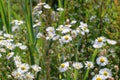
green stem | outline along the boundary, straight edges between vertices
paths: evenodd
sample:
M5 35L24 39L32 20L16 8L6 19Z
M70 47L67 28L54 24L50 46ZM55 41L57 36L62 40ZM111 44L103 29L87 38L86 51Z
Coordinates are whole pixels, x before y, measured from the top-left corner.
M87 68L84 78L84 80L87 80L90 69L91 68Z
M92 55L91 60L93 63L93 65L98 52L98 49L95 49L93 54ZM84 80L87 80L89 73L90 69L88 68L87 68L84 78Z

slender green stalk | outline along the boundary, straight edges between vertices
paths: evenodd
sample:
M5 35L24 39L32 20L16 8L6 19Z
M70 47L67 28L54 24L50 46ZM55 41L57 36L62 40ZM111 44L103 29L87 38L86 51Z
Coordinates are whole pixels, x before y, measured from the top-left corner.
M11 29L10 24L11 13L9 12L11 12L10 7L10 0L8 0L8 15L5 9L6 5L5 3L4 5L4 0L0 0L0 11L2 19L2 21L5 27L5 29L7 33L11 33ZM8 17L7 18L7 16L8 16Z
M63 24L65 20L65 8L64 11L60 11L60 17L59 24ZM63 8L63 5L61 0L58 0L58 4L59 8Z
M11 9L11 4L10 0L8 0L8 26L9 24L8 29L9 33L11 33L11 11L12 7Z
M93 63L94 64L95 59L96 55L97 57L98 49L95 49L93 55L92 54L91 60ZM90 69L88 68L86 71L84 78L84 80L87 80Z
M35 40L33 28L32 14L32 0L23 0L21 1L25 4L22 5L24 10L25 18L28 35L29 45L30 54L31 64L34 64L35 63L34 58L35 49L35 45L33 44L35 44ZM27 4L30 3L29 5Z
M87 68L84 78L84 80L87 80L89 74L90 68Z

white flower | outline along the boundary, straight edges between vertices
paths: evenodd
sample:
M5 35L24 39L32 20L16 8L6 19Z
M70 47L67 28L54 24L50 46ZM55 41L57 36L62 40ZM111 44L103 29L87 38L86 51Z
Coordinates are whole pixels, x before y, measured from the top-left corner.
M41 22L39 22L35 24L34 23L33 28L34 28L41 25Z
M55 30L54 27L47 27L46 30L49 34L55 34Z
M57 35L53 37L53 39L54 41L59 39L60 37L60 35Z
M71 41L72 41L72 37L69 35L64 35L66 36L62 36L61 39L63 43L67 43Z
M72 20L70 24L75 24L77 21L76 20Z
M107 65L108 63L108 59L106 57L102 56L101 56L97 58L96 61L98 65L103 66Z
M88 25L86 23L80 22L80 27L79 25L80 28L84 27L88 27Z
M84 35L86 34L84 33L89 33L89 29L87 28L88 26L86 23L80 22L80 26L79 26L81 34Z
M18 69L21 65L22 64L21 61L14 61L15 64Z
M19 30L21 28L17 25L16 25L12 27L12 30L13 32Z
M52 8L47 4L46 5L45 3L44 8L48 9Z
M20 71L16 70L12 72L12 76L14 76L14 78L18 79L22 79L23 77L23 75Z
M13 20L11 23L15 25L20 25L24 23L22 20Z
M112 75L111 70L107 68L102 68L104 69L100 69L99 74L104 76L105 78L106 79L112 77Z
M14 61L19 61L20 63L21 59L20 56L15 56L14 59Z
M55 34L51 34L53 33L49 34L48 34L46 38L46 40L50 40L54 38Z
M80 69L83 68L83 64L79 62L74 62L72 66L76 69Z
M10 59L14 54L14 52L11 52L7 54L7 59Z
M113 45L115 45L117 42L114 40L107 39L107 43Z
M36 37L39 38L40 38L44 35L43 34L39 32Z
M103 43L107 40L106 39L105 37L98 37L95 41L93 45L94 48L100 48L105 44Z
M31 72L27 72L25 75L25 80L34 80L34 76Z
M3 45L7 46L5 47L11 50L12 50L17 46L11 43L7 43Z
M27 72L29 69L30 68L28 64L22 63L24 64L21 64L18 68L18 70L22 72L23 73Z
M60 31L61 31L62 34L65 34L71 31L70 27L65 26L61 25L55 30Z
M62 8L57 8L57 11L64 11L64 9Z
M71 33L71 34L73 38L77 37L78 34L76 30L72 30Z
M86 60L85 67L90 68L94 68L93 62L87 61Z
M69 28L73 26L70 24L66 24L65 27L69 27Z
M91 79L94 80L105 80L103 75L96 75Z
M9 34L4 34L4 37L9 38L13 38L13 35Z
M6 49L2 48L0 48L0 52L5 53L6 53Z
M61 72L64 72L68 70L69 66L69 62L64 62L66 63L62 63L59 68L60 73Z
M83 27L81 28L83 32L89 33L89 29L87 27Z
M37 72L41 71L41 67L38 66L38 65L35 65L31 66L33 70Z
M27 46L26 45L22 45L18 47L22 50L26 50L27 48Z

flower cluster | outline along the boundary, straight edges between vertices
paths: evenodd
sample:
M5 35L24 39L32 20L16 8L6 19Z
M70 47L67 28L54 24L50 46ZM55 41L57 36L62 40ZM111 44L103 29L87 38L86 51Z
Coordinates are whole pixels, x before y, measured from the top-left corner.
M39 65L34 65L30 66L30 65L26 63L22 63L21 60L20 56L15 56L14 59L14 63L17 69L12 72L12 76L16 79L24 80L22 79L29 80L33 80L35 78L35 74L40 71L41 71L41 67L37 66ZM34 71L35 73L34 75L31 71L30 73L30 69L31 67Z
M102 36L100 37L98 37L94 42L93 47L96 48L100 48L105 45L105 42L109 43L107 44L115 45L117 42L114 40L108 39Z
M64 72L68 70L70 67L70 63L69 62L65 62L61 64L59 68L60 73L61 72ZM72 67L78 70L83 68L84 67L82 63L80 62L73 62ZM89 61L86 61L85 64L85 68L90 68L90 69L94 68L93 62Z

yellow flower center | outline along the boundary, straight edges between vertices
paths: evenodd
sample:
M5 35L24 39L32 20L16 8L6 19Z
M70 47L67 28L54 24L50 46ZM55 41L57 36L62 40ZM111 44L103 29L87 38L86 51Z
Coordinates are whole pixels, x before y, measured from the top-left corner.
M104 58L101 58L100 61L101 63L105 62Z
M85 28L84 26L83 30L87 30L86 26Z
M99 77L97 77L96 80L103 80Z
M65 36L65 40L68 40L70 38L67 36Z
M16 73L17 78L19 76L21 75L18 73Z
M22 65L21 70L25 70L26 68L27 67L23 66Z
M106 72L105 70L104 75L107 76L108 74L107 70Z
M27 75L26 78L29 79L30 77L31 76Z
M88 67L91 67L91 64L88 64Z
M61 64L61 68L64 68L65 66L65 64Z
M97 38L98 42L102 42L103 41L102 38L98 38L98 40Z

